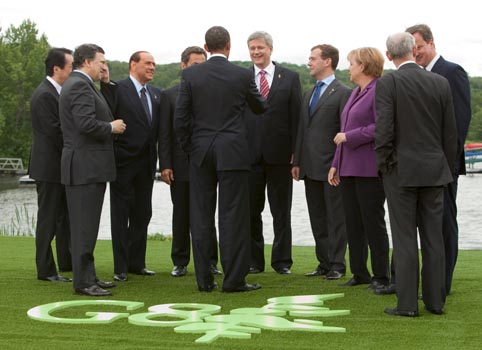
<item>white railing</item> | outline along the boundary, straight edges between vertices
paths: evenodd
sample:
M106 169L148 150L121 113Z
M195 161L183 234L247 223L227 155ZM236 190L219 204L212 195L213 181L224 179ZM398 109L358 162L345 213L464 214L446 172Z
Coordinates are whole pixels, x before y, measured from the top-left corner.
M24 168L23 164L22 159L18 158L0 158L0 170L23 170Z

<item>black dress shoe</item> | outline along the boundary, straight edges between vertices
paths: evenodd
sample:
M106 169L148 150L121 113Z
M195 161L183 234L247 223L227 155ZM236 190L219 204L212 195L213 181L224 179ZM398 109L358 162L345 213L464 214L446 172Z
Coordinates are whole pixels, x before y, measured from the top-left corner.
M418 311L405 311L399 310L396 308L386 308L384 311L386 314L394 316L414 317L418 317L419 315Z
M198 290L201 292L211 292L218 287L217 283L215 282L213 282L213 284L205 286L198 286Z
M44 280L52 282L72 282L72 279L58 275L54 275L56 276L50 276L45 278Z
M104 289L103 289L96 284L89 287L75 289L75 294L91 296L97 297L98 296L111 296L112 294L111 292Z
M155 274L155 272L147 269L145 268L144 268L139 271L133 272L138 275L149 276L154 276Z
M122 273L118 274L114 274L114 278L113 276L114 281L121 282L126 282L128 281L127 274L125 273Z
M357 279L354 277L353 276L350 280L340 285L342 286L346 286L350 287L363 284L368 284L371 282L367 281L361 281Z
M212 275L222 275L223 273L218 269L217 269L216 265L211 265L210 267L210 271Z
M171 274L172 277L181 277L186 275L187 271L187 267L182 265L178 265L174 266L170 274Z
M395 284L390 284L387 286L383 286L385 287L379 288L374 290L374 293L378 295L383 295L394 294L396 293L396 289Z
M337 280L343 277L344 277L345 274L339 271L335 270L331 270L325 275L324 279L327 280Z
M258 274L264 271L262 271L262 270L255 267L250 267L249 272L251 274Z
M387 285L375 280L371 282L367 289L367 290L374 291L378 289L384 288L388 286Z
M101 288L105 289L112 288L116 287L115 283L106 281L101 281L103 280L96 279L96 285Z
M226 293L246 292L257 290L261 288L261 286L257 284L245 284L245 285L233 288L227 288L223 287L223 292Z
M311 272L305 274L304 276L311 277L319 276L323 276L327 274L330 271L321 268L317 268L317 269Z
M431 313L437 315L443 315L444 313L444 309L442 308L443 309L438 309L432 308L425 306L425 309Z
M291 273L290 269L286 267L284 267L274 270L279 274L285 275L290 274L291 274Z

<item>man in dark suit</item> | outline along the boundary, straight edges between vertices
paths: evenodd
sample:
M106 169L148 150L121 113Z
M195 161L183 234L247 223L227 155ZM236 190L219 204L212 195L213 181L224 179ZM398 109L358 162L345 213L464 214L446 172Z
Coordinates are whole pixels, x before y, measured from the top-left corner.
M170 186L171 199L173 205L171 258L174 265L170 276L177 277L186 276L187 266L190 261L191 242L190 235L189 204L189 167L187 154L183 152L174 134L173 119L180 83L161 92L161 114L159 132L159 161L162 180ZM200 46L190 46L181 53L181 69L205 62L207 57L206 52ZM216 267L218 260L218 246L216 234L216 230L212 232L212 254L210 263L212 273L218 275L223 274Z
M417 227L420 237L423 268L421 273L423 301L427 310L435 314L442 314L445 301L445 264L442 228L443 202L443 186L452 181L452 173L455 160L457 143L456 129L450 85L442 76L425 71L414 61L416 50L415 40L411 34L404 32L391 35L387 40L387 57L397 66L397 71L383 76L377 83L376 92L376 104L377 114L375 134L375 140L378 169L381 173L388 205L393 244L396 278L397 307L384 309L386 314L413 317L418 316L419 263L417 237Z
M105 190L107 181L114 181L116 173L112 134L122 134L127 127L121 119L114 120L108 105L94 83L100 80L107 67L103 49L95 44L83 44L75 49L73 64L74 70L63 86L59 101L59 112L64 144L61 162L61 182L65 184L70 223L73 272L73 285L76 293L91 296L108 296L112 293L104 289L116 286L111 282L103 282L97 278L94 261L94 251L97 238Z
M36 263L38 279L56 282L68 282L72 280L58 275L52 251L51 244L54 237L56 238L56 248L59 271L72 271L72 260L70 250L70 232L67 207L64 187L60 182L60 167L63 144L58 103L61 87L72 71L72 51L64 48L54 48L49 51L45 61L46 77L36 89L31 99L30 104L33 139L29 165L29 176L36 181L36 186L38 197L38 208L36 232L35 238L36 244Z
M211 292L216 286L209 266L212 253L212 236L216 206L217 187L219 187L219 232L221 264L224 272L223 292L240 292L260 289L259 285L246 283L245 278L249 270L250 249L249 212L249 186L248 179L250 167L248 142L243 117L243 112L247 105L257 113L263 113L266 103L259 93L250 71L232 64L228 60L231 45L228 31L224 27L216 26L209 29L205 35L205 49L212 54L207 62L187 68L182 71L181 85L177 101L174 122L175 131L183 150L188 151L190 160L190 199L193 254L198 287L200 291Z
M111 231L114 262L114 281L127 281L127 272L140 275L151 276L156 272L146 269L145 262L148 227L152 214L152 192L155 175L157 158L157 141L160 113L160 90L146 84L154 78L155 68L155 62L153 57L149 52L139 51L132 54L129 60L129 77L118 82L109 82L105 76L101 84L101 90L109 105L115 119L123 119L128 126L125 132L115 138L114 143L117 177L110 185Z
M339 51L331 45L324 44L312 47L308 65L311 76L317 80L316 86L305 93L302 104L292 172L293 178L297 181L303 178L305 185L305 190L311 225L315 242L316 256L319 263L316 269L304 276L323 276L328 280L334 280L342 278L346 271L345 256L347 243L341 194L339 188L331 186L328 182L328 174L336 148L333 139L340 130L340 116L344 106L350 95L351 89L335 79L335 72L339 59Z
M453 176L454 180L447 185L444 189L444 203L443 226L446 266L446 290L447 296L451 290L453 274L458 254L458 239L457 206L456 202L458 183L458 175L466 175L464 146L471 118L470 87L468 76L464 69L458 64L447 61L436 52L433 35L429 27L424 24L419 24L405 29L414 36L417 48L416 63L428 70L444 76L449 82L452 93L457 131L457 154L453 171Z
M251 59L254 64L252 69L256 83L261 93L267 100L269 107L261 117L254 114L247 108L245 118L247 126L251 158L250 187L251 256L250 273L258 273L264 271L265 267L263 227L262 214L265 204L265 191L267 190L268 199L273 221L274 238L272 247L271 266L278 274L291 274L290 269L293 263L291 251L292 243L291 216L292 192L293 180L291 176L291 164L293 156L298 125L301 100L301 89L299 77L297 73L271 61L271 54L273 50L273 40L270 34L258 30L249 36L247 42Z

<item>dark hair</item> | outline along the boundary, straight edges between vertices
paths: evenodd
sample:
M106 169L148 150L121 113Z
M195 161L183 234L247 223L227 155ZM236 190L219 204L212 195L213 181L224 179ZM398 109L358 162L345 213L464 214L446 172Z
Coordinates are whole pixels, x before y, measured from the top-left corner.
M181 62L187 64L189 61L191 54L203 54L207 59L207 55L205 51L205 50L198 46L192 46L188 47L182 52L181 57Z
M85 60L93 60L98 52L99 53L105 54L104 50L99 46L94 44L84 44L79 46L78 46L75 50L73 58L73 69L76 69L83 66Z
M53 48L49 50L49 51L45 60L45 69L46 75L52 77L54 72L54 67L56 66L62 69L64 69L66 62L65 56L74 54L71 50L64 48Z
M423 40L428 43L431 40L433 40L433 35L431 30L429 26L425 24L417 24L415 25L407 28L405 31L413 35L413 34L418 33L422 36Z
M207 30L205 37L205 42L210 52L211 51L223 50L227 45L230 41L230 36L228 31L224 28L220 26L214 26Z
M312 48L311 51L315 49L320 49L321 51L321 58L326 59L330 58L331 60L331 66L333 70L336 70L339 60L339 53L338 49L331 45L327 44L320 44L322 45L317 45Z

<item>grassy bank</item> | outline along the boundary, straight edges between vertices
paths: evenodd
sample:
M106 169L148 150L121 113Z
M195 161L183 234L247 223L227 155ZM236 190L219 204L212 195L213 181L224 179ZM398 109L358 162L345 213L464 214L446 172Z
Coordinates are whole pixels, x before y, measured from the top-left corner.
M436 316L426 312L420 301L420 317L415 319L388 316L383 313L384 307L395 307L396 296L377 296L367 291L365 286L343 287L339 284L349 279L349 275L340 281L325 281L319 278L307 278L302 275L316 267L313 247L293 247L293 275L278 275L271 270L259 275L248 275L248 282L259 283L263 286L261 290L249 293L227 294L217 291L207 294L197 292L192 263L185 278L172 278L169 274L171 266L169 241L148 240L147 267L157 272L155 277L129 276L129 282L122 284L112 290L115 295L110 299L143 302L144 307L131 313L147 312L149 306L170 303L195 303L214 304L222 307L221 314L228 314L230 310L243 307L261 307L267 304L267 298L286 296L340 293L346 293L343 298L328 301L324 304L332 310L351 309L351 315L326 318L311 318L330 326L346 328L346 333L330 333L262 330L260 334L252 334L251 339L220 339L208 345L201 345L193 342L203 334L176 334L172 328L143 327L130 324L125 318L109 324L93 325L75 325L40 322L27 318L27 310L38 305L61 301L92 299L72 294L72 284L43 282L36 280L34 239L30 237L12 237L0 236L0 349L184 349L221 350L336 349L480 349L482 342L481 330L482 326L482 251L460 251L452 293L447 300L445 316ZM97 275L101 278L109 281L112 276L112 255L110 241L99 241L96 250ZM56 317L84 317L86 311L126 312L123 307L76 307L56 313ZM220 287L223 279L216 277Z

